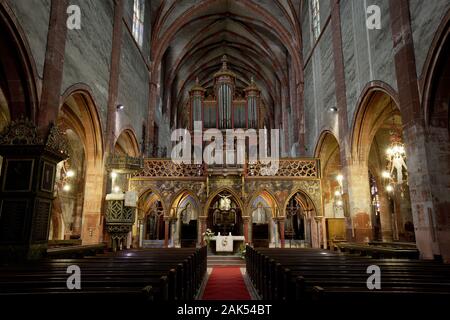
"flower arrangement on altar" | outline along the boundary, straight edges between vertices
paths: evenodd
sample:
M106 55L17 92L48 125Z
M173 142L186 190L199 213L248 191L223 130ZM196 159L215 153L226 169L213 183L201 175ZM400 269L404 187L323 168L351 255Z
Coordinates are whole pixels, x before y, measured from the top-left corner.
M209 243L214 236L214 234L211 230L211 229L208 228L202 235L203 236L203 240L205 241L208 246L209 244Z
M239 257L242 257L240 258L245 259L246 253L246 245L247 247L248 243L242 243L239 248L239 252L238 253Z

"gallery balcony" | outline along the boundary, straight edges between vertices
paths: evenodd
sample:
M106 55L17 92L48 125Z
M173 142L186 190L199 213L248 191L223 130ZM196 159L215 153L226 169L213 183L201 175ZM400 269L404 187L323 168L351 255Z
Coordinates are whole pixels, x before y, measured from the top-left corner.
M225 164L221 165L191 164L176 163L169 159L153 159L147 158L143 160L143 165L142 169L133 173L133 177L163 178L168 177L177 178L200 178L213 175L221 175L226 176L235 175L244 176L250 178L266 177L270 175L274 177L287 178L295 178L316 179L320 178L320 170L319 159L313 158L298 158L280 159L277 163L277 170L269 174L265 174L266 165L259 161L250 164L247 162L243 165L234 164L234 165Z
M107 164L106 166L109 171L114 171L120 173L130 173L142 171L144 167L144 159L142 158L133 157L126 155L110 155L107 160Z

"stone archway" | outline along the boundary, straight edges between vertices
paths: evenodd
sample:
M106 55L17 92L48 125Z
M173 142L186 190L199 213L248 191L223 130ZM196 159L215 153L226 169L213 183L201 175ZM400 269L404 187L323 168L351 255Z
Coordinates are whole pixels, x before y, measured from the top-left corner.
M320 159L321 165L322 198L324 207L325 229L326 238L330 246L335 241L341 241L347 239L346 230L346 224L352 225L348 218L349 214L348 209L348 200L344 193L343 184L343 169L341 163L340 146L336 137L331 131L326 130L322 132L315 150L315 156Z
M126 128L121 132L115 142L114 147L114 154L119 155L126 155L134 157L138 157L140 153L139 146L135 132L130 128Z
M136 220L132 229L132 243L133 247L160 246L167 246L168 237L167 233L169 232L168 215L166 206L160 194L151 188L146 190L138 197ZM149 219L153 219L155 223L154 226L154 231L150 237L149 235ZM156 221L154 217L158 218Z
M58 194L69 194L75 192L77 193L72 195L76 200L73 205L69 205L69 210L73 210L73 220L68 224L73 224L73 235L81 237L83 244L90 244L102 242L103 236L103 224L101 211L104 192L103 152L104 148L101 123L89 87L82 85L78 85L68 89L63 96L63 101L57 121L66 134L70 143L73 147L72 158L59 166L59 178L61 183L57 189ZM57 201L62 199L58 197Z
M255 193L248 202L247 210L247 214L249 217L249 238L255 247L278 247L279 245L278 219L279 207L278 203L273 195L268 190L262 190L262 191Z
M22 116L34 121L36 117L36 113L38 102L38 97L36 85L38 79L34 60L24 32L16 20L12 11L3 1L0 5L0 29L3 33L0 37L0 67L0 89L9 107L11 120L15 120Z
M327 218L344 218L344 205L342 197L342 189L339 180L339 176L342 175L342 170L340 158L340 146L334 134L329 131L324 131L321 135L315 151L315 156L320 159L321 163L322 190L324 209L324 216Z
M201 243L200 222L201 208L199 200L195 194L188 190L182 190L175 195L171 207L171 242L174 247L193 247L200 243Z
M222 235L230 233L233 235L244 235L243 221L242 218L243 215L241 202L236 197L233 193L226 189L216 193L210 198L205 209L207 213L207 219L206 226L216 234L220 231Z
M282 238L284 241L286 247L309 247L318 248L321 246L323 237L322 223L320 219L316 219L316 208L313 202L307 194L302 190L296 190L290 194L284 205L284 219L279 229L280 235L282 232Z
M399 143L403 143L402 132L402 122L395 93L388 85L381 83L372 83L364 90L359 102L359 106L355 114L351 139L351 154L352 160L345 169L346 182L348 186L349 206L351 217L351 229L349 233L356 242L364 242L372 240L393 241L393 225L397 223L397 217L401 217L404 222L411 220L411 215L408 184L404 179L390 195L387 186L394 178L395 170L387 176L386 171L390 171L386 150L393 142L394 137Z

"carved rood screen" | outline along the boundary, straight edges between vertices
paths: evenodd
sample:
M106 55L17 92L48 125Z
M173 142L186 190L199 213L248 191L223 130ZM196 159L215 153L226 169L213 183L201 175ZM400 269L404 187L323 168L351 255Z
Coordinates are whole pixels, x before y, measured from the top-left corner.
M206 165L186 164L178 164L169 159L145 159L143 169L133 174L133 177L150 178L159 178L170 177L174 178L191 177L202 177L208 175L208 168ZM272 176L277 177L304 178L319 178L319 166L318 159L283 159L278 161L278 171ZM252 164L246 164L244 171L244 175L251 177L269 177L261 174L261 169L265 166L259 162Z

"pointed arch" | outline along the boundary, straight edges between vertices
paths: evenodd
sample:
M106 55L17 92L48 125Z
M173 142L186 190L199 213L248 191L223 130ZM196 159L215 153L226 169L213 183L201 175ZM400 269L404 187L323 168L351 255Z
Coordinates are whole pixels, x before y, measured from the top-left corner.
M437 71L442 65L443 59L448 59L448 54L445 55L446 45L450 40L450 10L448 10L445 16L442 20L436 32L427 55L424 65L423 65L419 81L419 86L422 99L422 104L424 112L424 116L427 124L429 124L430 118L431 108L433 97L433 85L436 80Z
M0 1L0 30L2 30L2 35L0 38L0 68L0 85L6 97L10 111L12 120L17 118L23 116L35 121L39 103L37 85L39 81L38 75L36 69L36 64L25 34L11 9L5 1Z
M76 188L71 188L77 192L77 197L81 200L77 204L74 233L81 234L82 244L88 244L101 242L103 234L102 221L102 210L104 189L105 185L103 165L104 145L101 122L95 102L93 98L91 88L85 84L79 83L68 88L62 95L57 122L73 143L74 149L82 148L81 156L67 160L72 161L77 174L75 176ZM56 200L61 201L60 205L65 201L61 190L61 193ZM84 192L92 186L96 186L93 192ZM75 146L77 142L82 146Z
M178 206L186 197L191 196L194 202L194 205L199 209L199 215L202 211L201 203L198 197L195 193L188 189L183 189L178 192L171 198L170 205L170 211L169 215L172 216L176 214L176 210L175 210Z
M267 203L271 203L275 206L272 207L272 218L276 218L280 212L280 207L279 203L276 198L271 192L264 188L253 193L252 197L250 197L248 202L247 203L246 212L248 216L251 216L252 205L255 200L259 197L261 196Z
M362 92L358 100L357 108L354 114L351 130L350 142L352 158L361 162L367 162L369 155L371 143L377 131L386 120L400 114L398 99L398 94L386 83L379 81L373 81L368 83Z
M164 211L164 216L169 216L169 211L167 210L167 206L163 199L163 198L156 188L152 187L148 187L148 188L142 190L138 196L138 209L139 213L143 211L145 216L145 212L146 204L150 199L152 203L153 203L154 199L151 199L154 196L160 201Z
M138 141L137 136L134 130L130 125L121 131L114 143L114 152L120 154L125 154L134 157L138 157L140 153L140 150Z
M102 125L96 104L90 87L83 83L77 83L67 88L61 97L62 102L59 111L59 116L72 125L74 130L85 143L86 152L89 158L94 161L95 166L103 165L104 143L103 130Z
M223 192L227 192L231 194L236 201L241 210L242 211L245 207L241 199L237 193L230 188L228 187L222 187L217 190L209 196L204 208L203 209L203 217L207 217L209 208L212 202L216 196Z
M302 205L305 210L311 210L311 209L316 213L321 211L318 211L318 204L315 203L308 194L307 192L300 188L295 188L289 195L286 199L285 203L283 205L283 214L284 218L286 215L286 208L290 201L292 197L293 197L298 193L299 193L303 196L305 201L302 202ZM312 206L312 208L308 206L308 201Z

